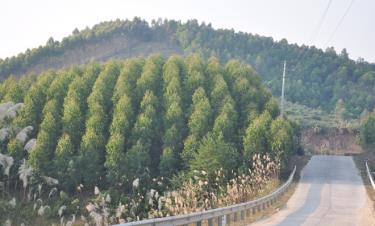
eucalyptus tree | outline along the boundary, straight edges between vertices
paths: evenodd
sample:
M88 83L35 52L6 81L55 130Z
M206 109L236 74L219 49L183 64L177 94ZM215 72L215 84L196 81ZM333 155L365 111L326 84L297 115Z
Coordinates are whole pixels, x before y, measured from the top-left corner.
M194 93L192 98L191 113L188 121L189 135L184 142L183 157L186 163L191 159L197 148L199 144L199 142L206 134L210 130L211 120L212 120L211 107L210 103L203 88L199 87Z
M85 132L82 138L80 149L80 159L82 167L80 170L83 182L90 187L104 183L105 174L104 170L105 154L105 148L108 136L109 136L108 129L110 124L112 104L111 100L115 84L120 71L120 66L115 62L109 62L103 67L105 67L100 73L94 84L92 91L87 101L88 103L88 108Z
M183 70L182 66L183 62L181 58L176 57L172 57L164 64L163 75L163 103L164 108L163 123L164 128L163 143L163 149L159 165L161 175L170 176L175 173L180 168L179 163L180 156L183 146L183 139L185 132L184 128L185 118L183 111L182 96L183 93L181 81L183 74Z
M38 130L39 126L42 119L42 114L43 108L47 100L47 91L49 86L53 81L56 77L56 73L52 72L46 72L38 77L38 78L31 88L27 93L24 99L24 105L20 111L17 118L16 117L15 123L18 127L22 128L28 126L33 126L35 135Z
M127 168L125 175L126 180L131 180L145 175L152 170L155 169L158 164L160 157L159 149L157 146L158 137L157 136L158 132L157 130L159 121L157 117L157 112L158 100L152 91L147 90L140 104L140 111L135 122L134 126L132 130L130 139L131 145L130 149L126 152L125 157L125 164Z
M260 115L251 122L246 130L245 134L243 138L244 156L245 160L249 160L253 154L270 152L271 148L270 143L271 139L270 128L272 121L271 115L266 111Z

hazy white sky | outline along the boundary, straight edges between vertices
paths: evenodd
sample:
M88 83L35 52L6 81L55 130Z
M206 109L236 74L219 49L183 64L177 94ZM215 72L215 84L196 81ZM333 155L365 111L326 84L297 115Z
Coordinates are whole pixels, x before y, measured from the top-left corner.
M352 0L332 0L325 20L320 31L314 40L313 35L325 9L328 4L329 0L215 0L210 1L198 0L105 0L101 1L97 0L0 0L0 58L8 57L43 44L52 36L57 40L68 35L76 28L81 29L87 26L91 26L102 21L120 19L131 19L136 16L140 17L148 21L159 18L165 18L185 21L189 19L196 19L210 23L216 28L233 28L237 31L242 31L272 37L277 40L285 38L291 43L314 45L324 49L328 46L334 46L339 52L343 48L347 49L351 58L355 59L362 57L371 62L375 62L375 0L355 0L348 14L329 43L328 40Z

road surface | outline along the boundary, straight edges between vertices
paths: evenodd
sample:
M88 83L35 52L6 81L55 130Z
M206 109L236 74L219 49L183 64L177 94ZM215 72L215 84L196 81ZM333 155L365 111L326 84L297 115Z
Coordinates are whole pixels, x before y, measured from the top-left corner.
M268 226L272 225L283 226L312 225L325 226L335 225L340 226L353 226L357 225L364 226L375 226L375 220L371 202L368 197L361 178L352 158L348 156L313 156L302 172L300 181L294 193L285 206L280 211L269 217L256 222L251 225L262 226Z

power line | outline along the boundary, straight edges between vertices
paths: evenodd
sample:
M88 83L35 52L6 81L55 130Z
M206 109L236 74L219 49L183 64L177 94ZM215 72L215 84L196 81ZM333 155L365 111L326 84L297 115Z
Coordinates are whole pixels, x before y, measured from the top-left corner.
M329 9L332 2L332 0L329 0L327 5L326 6L324 11L319 21L312 34L310 38L310 42L312 43L316 41L315 40L319 34L325 19L327 15L327 13Z
M330 36L327 42L326 43L327 46L332 39L339 28L343 22L345 18L349 12L355 0L351 0L351 1L343 16L341 18L339 22L335 28L333 32Z
M329 9L331 5L333 0L328 0L328 2L318 23L312 33L309 40L310 40L309 43L314 43L316 39L319 34L326 17ZM297 59L301 59L301 55L303 55L302 59L303 58L305 57L308 51L302 51L304 52L300 52L297 58Z

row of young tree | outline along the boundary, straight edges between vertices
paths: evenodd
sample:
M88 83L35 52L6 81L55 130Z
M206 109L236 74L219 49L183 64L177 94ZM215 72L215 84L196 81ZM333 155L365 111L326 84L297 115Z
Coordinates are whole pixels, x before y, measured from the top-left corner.
M36 147L29 152L24 151L24 144L14 137L5 140L1 146L1 152L12 156L18 166L25 157L30 165L41 174L59 179L61 187L72 192L80 183L91 189L93 186L117 188L127 190L131 188L131 182L138 178L146 181L159 176L170 179L181 172L200 170L210 173L223 169L228 175L246 169L254 153L268 153L275 159L283 163L298 148L296 140L297 128L288 120L280 116L277 103L268 90L261 83L260 79L252 68L237 61L230 61L225 65L221 65L216 57L204 62L199 55L192 55L185 59L175 56L165 59L159 55L153 55L145 59L130 59L123 62L110 61L101 65L94 64L63 70L46 72L38 77L24 77L19 80L8 80L1 85L1 102L11 101L25 103L12 123L15 131L31 125L34 129L31 136L36 138Z
M79 31L75 29L72 35L65 38L60 42L50 39L45 46L30 50L15 57L0 59L0 78L5 79L11 74L22 74L32 67L41 63L48 57L62 55L65 51L74 49L80 46L92 43L99 45L104 41L109 41L118 36L124 36L143 42L173 40L182 50L186 54L198 52L206 59L212 56L218 57L223 62L235 58L252 65L262 75L263 79L274 95L280 96L282 62L286 59L288 77L286 99L314 108L320 108L327 111L333 111L337 102L342 100L345 110L345 117L358 117L365 110L371 111L375 105L375 77L375 65L365 62L362 58L355 61L351 59L345 49L338 54L333 48L328 48L324 51L315 47L301 46L290 44L284 39L280 41L275 41L271 38L230 30L215 30L210 24L198 23L195 19L184 23L172 20L160 20L154 21L150 24L138 17L133 20L118 20L102 23Z

